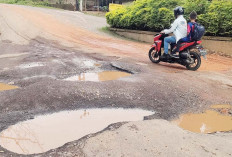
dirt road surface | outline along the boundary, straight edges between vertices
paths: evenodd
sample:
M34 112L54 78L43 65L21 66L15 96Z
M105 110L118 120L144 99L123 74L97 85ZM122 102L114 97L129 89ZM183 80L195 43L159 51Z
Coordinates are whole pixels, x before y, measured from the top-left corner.
M161 156L232 156L232 133L197 134L182 129L170 122L181 114L191 112L201 112L215 104L232 104L232 59L214 55L208 55L208 60L203 60L201 68L197 71L188 71L180 65L162 63L153 65L149 60L147 54L151 45L114 37L99 30L107 25L104 18L87 15L77 12L11 5L0 4L0 29L1 33L0 40L0 83L10 84L18 87L17 89L0 91L0 131L1 131L18 122L30 119L35 116L69 110L95 108L113 108L117 107L130 108L139 108L154 111L154 115L145 117L146 121L113 124L101 132L89 135L79 140L72 141L59 148L44 153L30 156ZM66 78L88 72L97 72L110 70L120 70L130 72L132 76L110 81L100 82L65 81ZM23 156L9 151L0 146L0 156Z

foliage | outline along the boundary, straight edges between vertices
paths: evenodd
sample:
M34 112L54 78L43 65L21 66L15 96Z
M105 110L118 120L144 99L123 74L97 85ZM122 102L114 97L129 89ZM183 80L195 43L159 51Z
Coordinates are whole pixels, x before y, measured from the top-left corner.
M16 4L24 5L39 6L44 6L48 7L49 5L48 1L44 0L40 1L42 0L0 0L0 3Z
M183 1L179 0L137 0L131 5L121 9L115 10L106 14L106 18L108 23L111 27L131 29L147 30L152 31L160 31L165 28L169 28L172 22L174 21L173 10L176 6L183 6L185 9L185 18L188 20L189 15L193 10L197 12L198 16L198 22L204 25L206 29L207 34L211 35L232 36L232 13L231 15L232 9L232 1L228 0L215 0L211 1L205 0L187 0Z
M177 0L139 0L134 2L134 4L122 9L115 10L106 14L107 22L113 27L124 28L133 29L148 30L152 30L156 31L164 28L169 26L173 20L174 18L172 14L171 8L172 8L180 4L182 4Z
M210 4L211 3L207 0L186 0L185 4L183 6L185 9L185 14L188 15L194 10L196 12L197 12L198 15L203 14L205 14L206 13L208 8Z
M231 15L232 9L232 1L222 0L215 0L214 2L213 0L209 7L208 12L199 16L199 21L207 28L207 32L212 35L219 35L228 36L232 36L232 13Z

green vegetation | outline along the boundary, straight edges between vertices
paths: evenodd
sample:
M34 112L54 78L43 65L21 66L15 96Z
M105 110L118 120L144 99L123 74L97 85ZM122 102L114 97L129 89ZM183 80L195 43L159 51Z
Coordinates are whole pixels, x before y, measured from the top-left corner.
M207 13L203 14L199 16L199 21L207 28L207 32L213 35L232 36L232 13L231 15L232 9L232 1L227 1L225 0L217 1L216 0L212 2L208 8Z
M189 13L195 10L198 14L198 22L205 26L208 35L232 36L232 13L231 15L232 9L232 1L228 0L211 0L213 1L205 0L187 0L183 1L179 0L137 0L132 5L107 13L106 16L108 24L112 27L120 28L133 29L155 31L160 31L165 28L169 28L171 23L174 21L173 10L176 6L183 6L185 9L185 16L188 20Z
M49 7L49 3L45 0L0 0L0 3L15 4L23 5L38 6Z

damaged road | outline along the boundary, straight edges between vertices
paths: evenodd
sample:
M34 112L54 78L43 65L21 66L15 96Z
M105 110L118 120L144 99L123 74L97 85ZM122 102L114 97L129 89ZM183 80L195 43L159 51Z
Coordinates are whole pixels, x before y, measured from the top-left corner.
M232 63L231 59L219 56L210 55L199 70L195 72L185 70L185 68L178 65L161 64L157 65L150 63L147 54L149 48L148 44L118 39L101 32L96 29L106 25L104 18L94 17L74 12L0 4L1 33L0 72L0 83L16 86L16 89L0 91L0 132L19 122L34 118L35 116L54 113L61 111L96 108L127 108L134 109L138 108L151 111L156 114L145 117L146 121L113 124L99 133L88 135L75 141L71 141L63 146L35 156L150 156L158 155L163 156L210 156L214 155L223 156L231 156L232 133L199 134L188 132L169 122L177 118L182 114L190 112L202 112L215 104L232 104ZM68 81L67 78L87 73L97 73L105 71L126 72L130 75L113 80L96 82L86 81ZM19 156L18 154L11 152L0 146L0 156ZM90 21L97 24L91 26Z

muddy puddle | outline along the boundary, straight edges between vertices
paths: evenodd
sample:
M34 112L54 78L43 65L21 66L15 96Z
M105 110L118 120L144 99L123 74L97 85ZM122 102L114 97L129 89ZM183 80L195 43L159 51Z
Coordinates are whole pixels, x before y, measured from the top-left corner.
M176 124L182 128L186 130L187 130L198 133L208 133L221 132L232 131L232 106L230 105L214 105L209 109L204 112L205 113L200 113L196 114L192 113L185 114L180 116L178 120L172 121Z
M12 126L5 130L0 133L0 145L5 148L13 152L20 154L29 154L42 153L47 151L61 146L68 142L80 139L82 137L91 133L95 133L102 130L112 123L127 121L136 121L143 120L143 117L149 115L154 114L154 112L138 109L124 109L121 108L117 109L90 109L86 110L66 111L61 112L43 116L39 116L34 119L22 122Z
M0 92L2 91L9 90L16 89L19 87L15 86L2 83L0 83Z
M65 79L67 81L91 81L98 82L114 80L121 79L119 78L131 76L131 74L126 72L116 71L102 71L104 72L92 73L83 73L79 75L70 77Z

